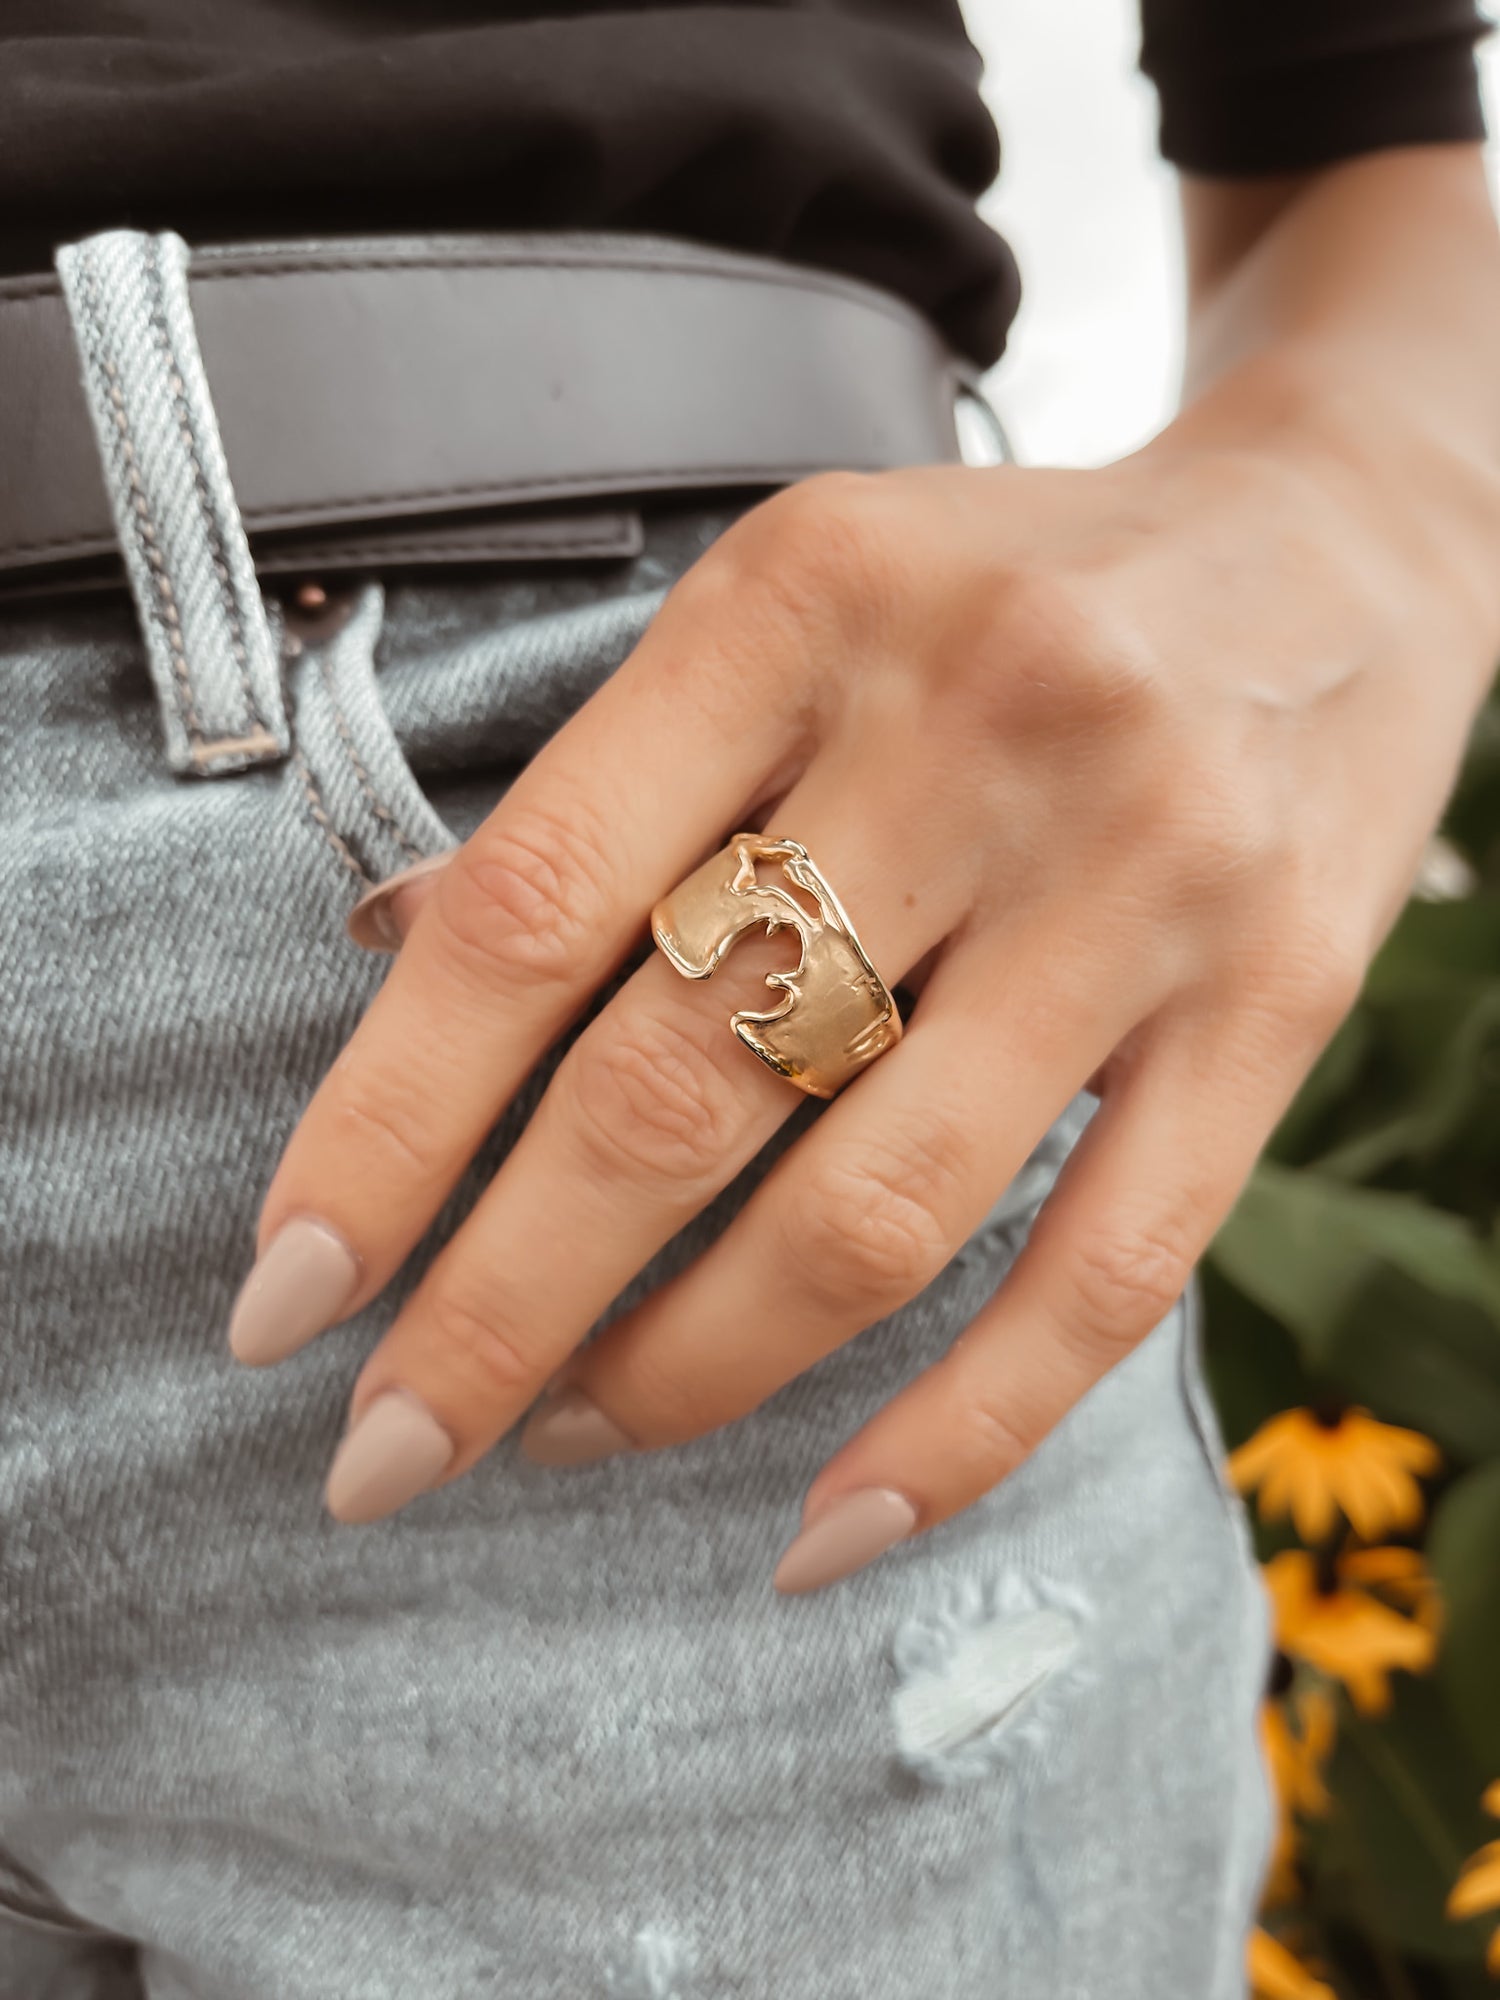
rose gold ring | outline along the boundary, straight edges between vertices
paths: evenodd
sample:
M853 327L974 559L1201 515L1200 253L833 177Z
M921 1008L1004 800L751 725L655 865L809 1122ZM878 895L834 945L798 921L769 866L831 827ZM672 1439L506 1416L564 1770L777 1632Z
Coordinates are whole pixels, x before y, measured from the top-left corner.
M765 1012L742 1010L731 1015L730 1026L741 1041L774 1071L810 1095L828 1098L900 1039L902 1022L891 994L871 962L836 896L800 842L739 832L727 846L682 881L652 912L651 925L656 944L681 975L698 980L710 976L739 937L761 924L769 937L785 927L796 931L802 948L796 968L767 974L765 984L783 990L783 1001ZM787 886L758 878L757 863L779 862ZM793 890L812 900L815 912Z

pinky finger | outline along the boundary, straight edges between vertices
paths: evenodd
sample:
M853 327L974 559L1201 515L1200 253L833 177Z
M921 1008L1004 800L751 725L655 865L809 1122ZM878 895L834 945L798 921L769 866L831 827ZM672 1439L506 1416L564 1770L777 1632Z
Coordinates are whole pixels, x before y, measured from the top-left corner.
M910 1535L935 1526L982 1497L1026 1459L1075 1403L1169 1314L1188 1285L1194 1266L1234 1202L1306 1068L1286 1058L1230 1067L1241 1088L1225 1089L1226 1059L1233 1064L1234 1029L1220 1011L1213 1021L1165 1017L1103 1102L1040 1214L1027 1245L996 1296L937 1362L887 1405L821 1470L806 1494L799 1534L783 1555L773 1580L778 1591L801 1592L836 1581Z

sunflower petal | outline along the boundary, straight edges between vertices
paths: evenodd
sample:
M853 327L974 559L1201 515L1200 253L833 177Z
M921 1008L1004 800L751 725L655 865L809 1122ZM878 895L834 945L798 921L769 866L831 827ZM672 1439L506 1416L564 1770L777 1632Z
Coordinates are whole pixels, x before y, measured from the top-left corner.
M1398 1545L1351 1549L1338 1558L1339 1573L1344 1579L1368 1585L1399 1583L1425 1579L1428 1573L1424 1558L1418 1550Z
M1255 2000L1337 2000L1332 1989L1316 1978L1286 1947L1264 1930L1257 1928L1250 1937L1248 1952L1248 1971Z
M1412 1473L1423 1476L1436 1472L1442 1464L1442 1453L1436 1444L1422 1433L1409 1429L1383 1425L1381 1443L1389 1457L1396 1460Z
M1407 1472L1372 1455L1343 1469L1340 1497L1346 1514L1361 1540L1374 1541L1394 1529L1413 1526L1421 1519L1423 1504L1421 1490Z
M1295 1461L1279 1459L1269 1467L1258 1483L1257 1510L1263 1521L1274 1522L1284 1518L1291 1512L1296 1481Z
M1251 1437L1230 1453L1227 1462L1227 1472L1232 1483L1242 1492L1248 1492L1258 1485L1270 1468L1279 1461L1286 1446L1287 1417L1293 1413L1281 1413L1260 1427Z
M1390 1710L1392 1697L1389 1676L1381 1665L1368 1663L1348 1666L1342 1676L1354 1706L1361 1716L1371 1718L1383 1715Z
M1495 1842L1482 1849L1466 1863L1448 1898L1446 1909L1449 1918L1460 1921L1493 1909L1500 1909L1500 1842Z
M1337 1518L1337 1501L1324 1464L1316 1457L1308 1456L1289 1461L1287 1469L1291 1500L1291 1516L1298 1535L1305 1542L1313 1544L1323 1542L1332 1532Z
M1500 1779L1488 1785L1482 1796L1481 1801L1482 1808L1488 1813L1494 1816L1500 1817Z

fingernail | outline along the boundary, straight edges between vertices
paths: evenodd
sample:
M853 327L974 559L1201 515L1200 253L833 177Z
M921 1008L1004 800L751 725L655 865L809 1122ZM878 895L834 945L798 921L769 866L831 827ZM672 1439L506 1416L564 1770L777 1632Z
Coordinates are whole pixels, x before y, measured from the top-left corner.
M408 896L406 892L426 883L427 879L447 866L453 857L450 850L426 858L376 885L356 903L346 919L346 932L353 942L367 950L398 952L426 891Z
M577 1389L570 1389L540 1404L521 1434L520 1447L524 1455L540 1465L567 1466L594 1462L632 1448L630 1438L590 1399Z
M360 1260L341 1236L318 1218L298 1216L288 1221L274 1236L246 1278L232 1308L228 1338L233 1356L246 1365L273 1364L295 1353L333 1322L354 1292L360 1279Z
M890 1489L862 1489L839 1498L797 1535L784 1552L772 1579L775 1590L790 1594L811 1591L842 1579L862 1568L912 1533L918 1510L902 1494Z
M325 1503L335 1519L348 1524L370 1523L395 1512L433 1485L455 1456L455 1443L423 1402L406 1390L392 1390L379 1395L367 1406L344 1437L331 1464L325 1488Z

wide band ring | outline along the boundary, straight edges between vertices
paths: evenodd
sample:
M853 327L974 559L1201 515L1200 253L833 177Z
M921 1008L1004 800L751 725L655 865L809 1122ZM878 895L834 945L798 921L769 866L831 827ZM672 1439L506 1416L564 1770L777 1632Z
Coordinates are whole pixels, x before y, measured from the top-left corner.
M729 1021L738 1038L775 1072L810 1095L828 1098L901 1038L901 1020L892 995L868 957L835 894L800 842L741 832L657 904L650 919L655 942L674 967L689 979L708 978L740 936L762 924L769 935L785 927L797 931L801 944L799 963L789 971L767 974L766 985L784 990L780 1004L763 1012L740 1010ZM779 862L787 886L760 878L757 863ZM816 905L815 915L793 889Z

